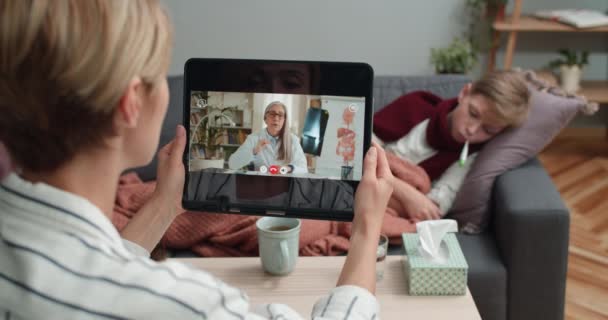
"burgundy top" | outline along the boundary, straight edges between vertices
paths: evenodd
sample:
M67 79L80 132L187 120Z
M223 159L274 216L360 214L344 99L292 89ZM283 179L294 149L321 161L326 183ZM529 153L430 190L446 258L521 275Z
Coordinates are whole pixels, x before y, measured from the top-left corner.
M416 91L400 97L379 111L375 113L373 121L373 130L377 137L386 142L392 142L401 138L422 121L429 119L426 135L427 143L434 149L438 151L435 155L418 164L425 170L431 180L435 180L440 177L446 169L459 159L464 144L456 141L451 135L448 120L448 114L458 106L458 99L454 98L445 100L429 92L421 91ZM481 144L469 145L469 152L473 153L481 148Z

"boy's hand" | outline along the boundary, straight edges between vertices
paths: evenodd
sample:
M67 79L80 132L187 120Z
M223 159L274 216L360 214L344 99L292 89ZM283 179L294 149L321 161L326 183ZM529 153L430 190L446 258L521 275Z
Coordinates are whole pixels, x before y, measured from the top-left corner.
M424 194L417 192L411 192L406 203L403 203L406 213L409 218L422 221L427 220L435 220L441 218L441 213L439 207L430 199Z
M173 204L182 197L185 175L185 171L182 158L186 143L186 134L183 126L178 125L176 129L176 135L174 139L160 149L158 153L157 182L155 195L160 197L165 198Z
M368 151L364 160L364 169L362 179L356 191L354 207L355 215L353 222L353 229L370 227L375 228L378 233L382 226L382 222L388 201L392 193L393 189L391 181L393 177L388 164L384 150L377 144L373 142L373 146Z

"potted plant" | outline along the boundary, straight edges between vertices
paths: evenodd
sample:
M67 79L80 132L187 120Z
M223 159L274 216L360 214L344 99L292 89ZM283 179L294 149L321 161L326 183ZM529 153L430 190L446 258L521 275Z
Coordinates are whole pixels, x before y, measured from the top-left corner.
M236 126L231 117L233 112L238 107L232 107L214 106L206 104L206 99L200 99L196 105L191 107L191 124L193 133L189 145L191 153L190 170L199 170L207 168L223 168L225 160L220 148L221 139L225 133L224 127L228 124L230 126Z
M431 63L435 66L435 71L439 74L448 74L452 73L459 74L464 74L470 71L474 66L477 60L477 56L470 42L457 38L455 38L449 46L442 48L431 48Z
M557 52L563 57L550 61L548 66L552 69L559 68L560 80L562 89L568 93L576 93L580 88L580 81L583 67L588 64L588 58L589 52L587 51L578 52L568 49L561 49Z
M491 21L504 19L505 14L505 10L508 0L467 0L466 5L469 9L473 15L474 20L481 18L485 18Z
M506 6L509 0L466 0L466 8L468 16L468 28L465 32L465 36L471 43L476 53L485 52L491 52L488 56L488 64L494 67L495 61L494 62L495 53L499 46L500 35L492 26L494 22L504 20L505 16Z

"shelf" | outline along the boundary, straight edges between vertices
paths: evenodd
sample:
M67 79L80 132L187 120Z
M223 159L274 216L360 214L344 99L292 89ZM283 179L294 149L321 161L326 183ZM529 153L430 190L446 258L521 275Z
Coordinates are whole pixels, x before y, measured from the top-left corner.
M589 101L604 104L608 103L608 81L581 81L581 90L577 93L585 96Z
M539 19L534 17L521 15L517 24L512 24L512 16L510 15L505 17L505 21L496 21L493 25L494 29L500 31L519 31L526 32L524 31L532 32L536 31L549 32L608 32L608 26L603 26L591 28L578 28L550 20Z
M251 127L233 126L210 126L210 128L225 129L234 129L245 130L249 130L253 129Z

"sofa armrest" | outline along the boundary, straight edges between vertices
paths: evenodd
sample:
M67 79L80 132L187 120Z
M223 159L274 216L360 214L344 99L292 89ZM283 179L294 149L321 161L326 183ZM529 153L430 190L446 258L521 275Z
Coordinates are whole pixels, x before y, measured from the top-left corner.
M549 176L536 158L519 167L503 174L496 180L493 191L494 228L498 247L508 271L508 319L564 319L564 307L569 237L569 212Z

